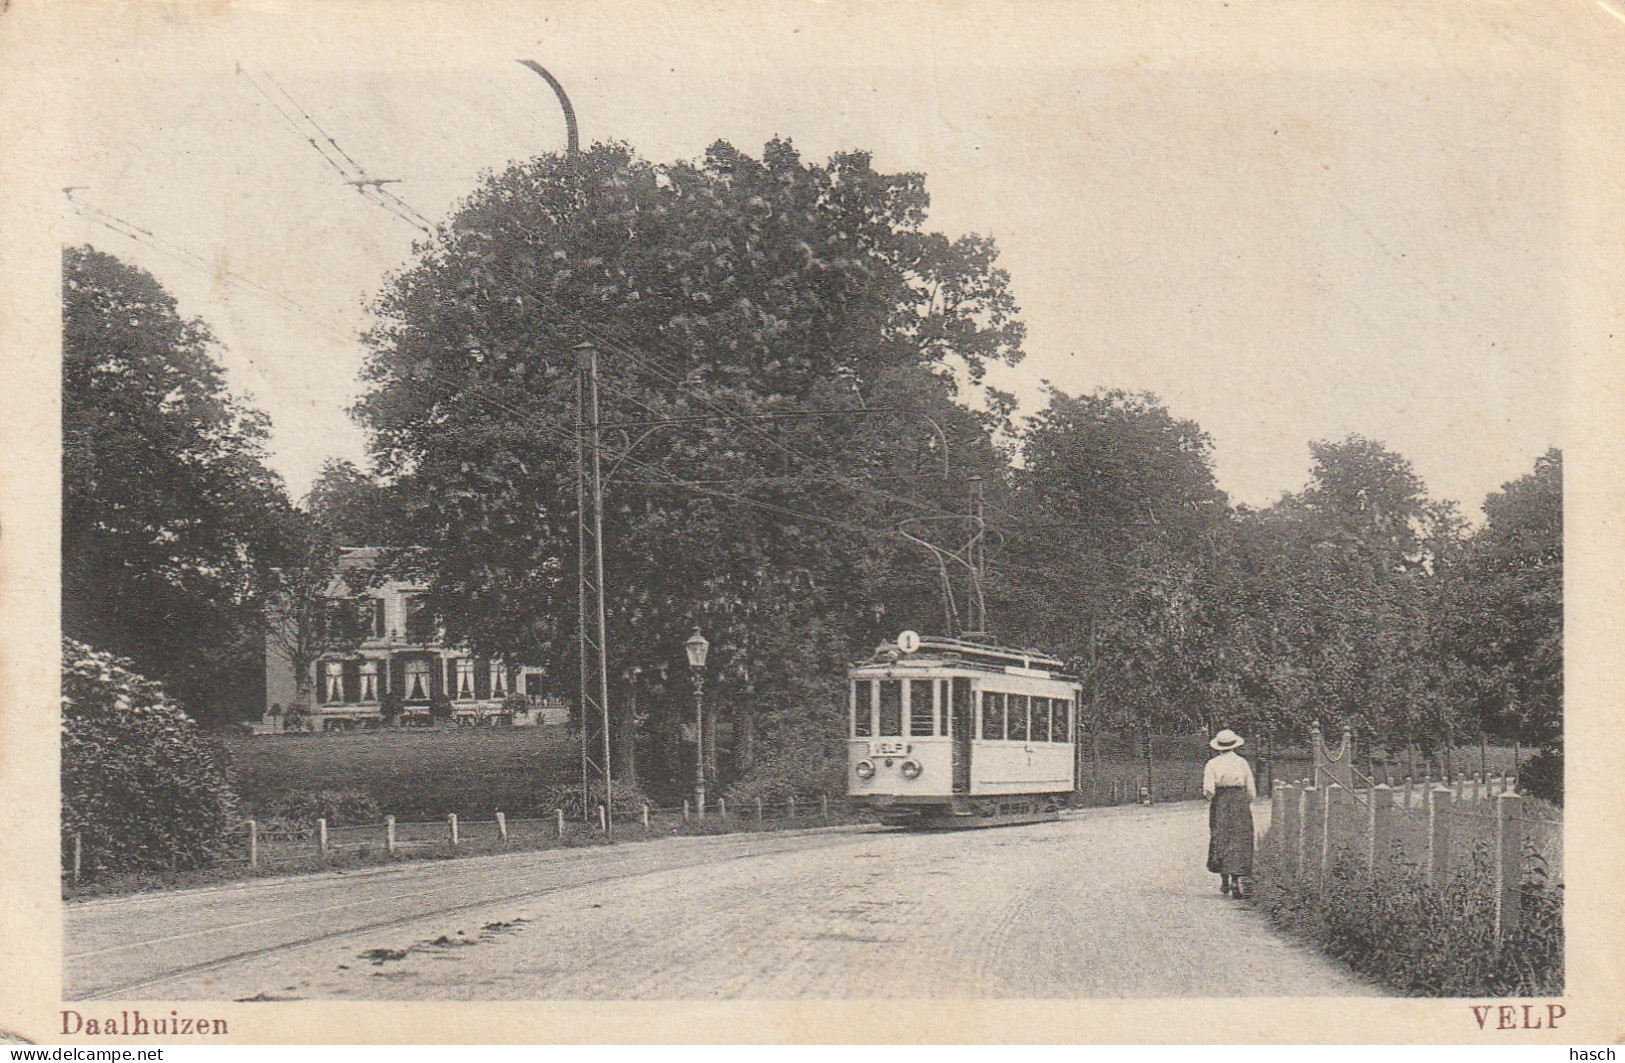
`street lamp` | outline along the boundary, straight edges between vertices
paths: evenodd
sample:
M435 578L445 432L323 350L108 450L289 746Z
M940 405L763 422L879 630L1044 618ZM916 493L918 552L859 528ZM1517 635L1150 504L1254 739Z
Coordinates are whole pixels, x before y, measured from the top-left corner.
M705 807L705 780L703 734L704 711L703 700L704 668L709 648L709 644L696 624L692 634L684 643L694 685L696 721L695 730L695 780L694 789L697 815L703 818Z

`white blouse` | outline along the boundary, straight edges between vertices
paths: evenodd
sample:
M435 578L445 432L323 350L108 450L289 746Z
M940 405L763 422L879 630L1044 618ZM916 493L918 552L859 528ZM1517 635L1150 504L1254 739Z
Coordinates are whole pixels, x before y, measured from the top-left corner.
M1249 798L1257 798L1256 784L1251 767L1243 757L1233 751L1219 754L1208 761L1204 770L1203 787L1204 795L1210 800L1218 786L1244 786Z

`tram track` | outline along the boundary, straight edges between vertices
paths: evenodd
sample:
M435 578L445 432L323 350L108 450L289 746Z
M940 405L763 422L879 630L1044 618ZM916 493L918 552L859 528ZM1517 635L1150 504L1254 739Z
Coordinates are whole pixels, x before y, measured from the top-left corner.
M525 867L509 869L497 888L461 903L416 905L411 912L373 919L349 920L336 927L169 965L161 971L81 986L72 985L76 968L99 967L108 957L179 948L188 956L209 950L199 944L215 937L228 940L275 926L383 906L389 908L436 896L467 896L471 884L465 881L375 894L337 904L293 910L176 933L161 933L124 940L112 945L65 952L64 999L91 1001L121 998L159 988L171 982L316 945L488 907L530 900L647 876L741 862L786 853L854 844L869 839L882 828L860 827L825 828L783 833L726 835L705 839L690 839L689 851L677 859L660 859L662 842L642 843L607 861L603 850L579 850L580 859L539 865L519 853L497 859L525 862ZM240 905L260 900L282 885L309 881L285 879L248 888L200 890L196 900ZM118 901L148 905L156 899L144 894L137 898L103 899L84 906L86 914L96 914L97 909L119 909ZM511 880L540 870L558 872L567 880L550 883L527 882L515 889ZM66 911L69 942L73 940L74 905ZM446 861L432 865L418 865L411 871L446 869ZM181 907L187 898L179 894L169 899ZM330 880L322 885L351 885Z

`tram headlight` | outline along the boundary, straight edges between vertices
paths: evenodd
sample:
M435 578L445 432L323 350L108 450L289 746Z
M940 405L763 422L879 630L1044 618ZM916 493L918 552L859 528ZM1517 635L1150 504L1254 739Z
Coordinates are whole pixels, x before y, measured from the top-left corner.
M923 769L922 764L912 759L903 761L900 770L905 779L912 780L917 779L922 773Z
M867 780L873 778L876 772L875 766L872 761L865 759L859 761L855 766L855 774L861 779Z

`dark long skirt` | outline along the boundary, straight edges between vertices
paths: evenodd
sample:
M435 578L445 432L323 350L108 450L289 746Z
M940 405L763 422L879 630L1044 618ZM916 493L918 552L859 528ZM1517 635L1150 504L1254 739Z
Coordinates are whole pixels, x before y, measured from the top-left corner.
M1254 827L1250 802L1245 788L1237 786L1220 786L1210 804L1210 843L1206 867L1210 872L1232 875L1251 876L1253 872L1254 850Z

